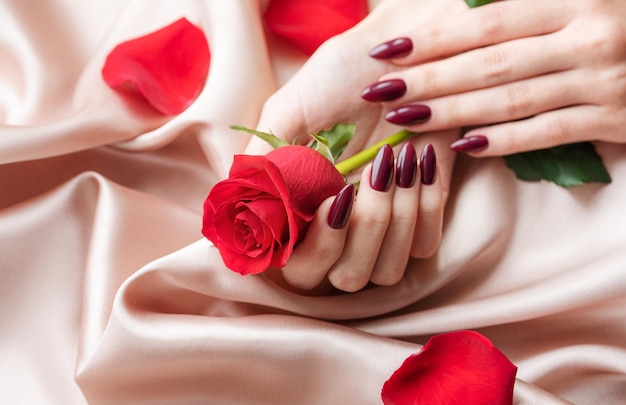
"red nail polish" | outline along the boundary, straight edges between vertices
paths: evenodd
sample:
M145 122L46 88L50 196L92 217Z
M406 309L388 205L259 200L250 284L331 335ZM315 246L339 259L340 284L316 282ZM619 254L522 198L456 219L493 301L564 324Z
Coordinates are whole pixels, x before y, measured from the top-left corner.
M431 117L431 111L429 107L425 105L406 105L389 111L385 116L385 118L388 122L399 125L413 125L425 122Z
M372 163L372 166L370 180L370 186L375 190L383 192L388 190L391 184L394 168L394 158L393 151L390 145L385 144L378 152Z
M415 182L417 171L417 155L415 149L411 143L406 143L402 148L398 156L396 166L396 186L403 188L409 188L413 186Z
M461 153L473 152L484 149L488 146L488 140L485 136L479 135L475 135L459 139L451 144L450 147L453 151Z
M425 185L431 185L435 182L436 166L436 157L434 147L430 144L426 144L423 148L421 153L420 160L421 183Z
M407 88L405 82L399 79L393 79L389 80L383 81L370 85L361 92L361 97L367 101L378 102L393 100L402 96L406 93Z
M342 229L346 224L350 215L353 203L355 190L354 185L350 183L345 186L336 196L330 208L327 220L329 226L334 229Z
M413 49L413 45L411 39L407 38L398 38L380 44L375 47L370 51L369 55L374 58L381 59L386 59L396 57L408 53Z

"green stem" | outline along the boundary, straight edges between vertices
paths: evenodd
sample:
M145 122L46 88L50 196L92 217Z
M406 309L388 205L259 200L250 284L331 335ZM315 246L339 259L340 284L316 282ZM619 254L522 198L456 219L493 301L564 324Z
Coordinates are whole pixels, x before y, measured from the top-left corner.
M373 160L380 148L386 144L393 146L395 146L416 135L416 133L405 130L403 130L388 137L366 149L334 165L340 173L345 176Z

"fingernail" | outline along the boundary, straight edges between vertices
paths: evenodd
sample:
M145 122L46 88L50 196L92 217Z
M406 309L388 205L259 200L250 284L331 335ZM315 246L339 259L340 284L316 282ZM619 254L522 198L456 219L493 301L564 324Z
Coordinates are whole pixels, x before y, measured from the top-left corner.
M434 147L430 144L426 144L423 148L421 153L420 160L421 183L425 185L431 185L435 182L436 166L436 157Z
M390 145L385 144L378 152L373 161L372 166L370 180L370 186L375 190L383 192L388 190L391 184L393 172L393 159L394 161L393 151Z
M330 207L329 214L327 220L329 226L334 229L340 229L345 226L350 215L353 203L355 189L353 184L349 183L338 193Z
M411 39L403 37L384 42L378 45L371 50L369 54L371 57L379 59L386 59L396 57L409 52L413 49L413 45Z
M411 188L415 182L417 170L417 157L415 149L411 143L406 143L402 148L398 156L396 166L396 186L403 188Z
M412 125L422 123L428 120L431 116L431 111L429 107L425 105L421 105L409 105L400 107L390 111L385 115L385 119L391 123L399 125Z
M475 135L459 139L451 144L450 147L453 151L461 153L472 152L480 150L486 148L488 145L488 140L485 136L479 135Z
M406 92L407 88L405 82L400 79L392 79L375 83L369 86L362 91L361 96L364 99L368 101L377 102L392 100L403 96Z

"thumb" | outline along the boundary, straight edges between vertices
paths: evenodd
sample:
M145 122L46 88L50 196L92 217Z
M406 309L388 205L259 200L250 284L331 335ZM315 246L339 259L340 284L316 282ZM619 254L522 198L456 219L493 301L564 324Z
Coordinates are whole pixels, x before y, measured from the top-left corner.
M263 132L270 133L290 143L304 143L308 141L304 116L298 101L298 95L293 93L287 85L276 92L265 102L256 129ZM265 141L253 136L246 149L246 154L264 154L272 149Z

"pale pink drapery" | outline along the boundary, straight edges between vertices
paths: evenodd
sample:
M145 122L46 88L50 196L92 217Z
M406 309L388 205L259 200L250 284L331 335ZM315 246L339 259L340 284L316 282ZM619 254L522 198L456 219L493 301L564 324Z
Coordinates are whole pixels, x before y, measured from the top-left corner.
M0 331L0 403L13 404L378 404L383 381L430 335L455 329L477 329L491 339L519 368L515 403L626 404L626 187L626 147L613 145L598 145L615 182L609 186L586 186L567 191L548 184L519 183L498 159L460 160L448 209L444 241L436 258L412 262L403 281L395 286L333 296L309 297L288 292L261 275L243 277L224 268L217 252L199 235L202 201L213 183L224 176L234 153L242 152L248 139L227 129L233 123L254 127L264 100L305 60L302 55L267 45L260 15L262 6L254 1L26 1L17 0L0 3ZM155 30L183 16L204 29L212 48L211 72L203 93L189 109L174 118L160 116L139 102L127 103L103 84L99 72L107 52L118 42Z

